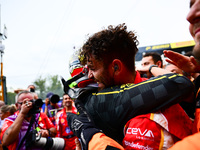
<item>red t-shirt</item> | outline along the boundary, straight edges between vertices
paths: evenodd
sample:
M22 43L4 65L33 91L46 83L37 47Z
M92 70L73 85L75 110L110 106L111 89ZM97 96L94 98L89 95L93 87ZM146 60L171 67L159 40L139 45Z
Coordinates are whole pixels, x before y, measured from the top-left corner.
M40 112L40 114L38 122L38 127L41 129L49 129L53 127L54 128L56 127L54 125L45 113Z

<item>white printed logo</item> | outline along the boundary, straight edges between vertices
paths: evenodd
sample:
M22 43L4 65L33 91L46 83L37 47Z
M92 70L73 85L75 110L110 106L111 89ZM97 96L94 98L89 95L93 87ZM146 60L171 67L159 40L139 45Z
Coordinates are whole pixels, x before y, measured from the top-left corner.
M74 125L72 125L75 131L78 131L83 125L84 124L80 121L76 119L74 119L73 124Z
M154 135L152 131L147 129L146 129L142 132L140 128L128 128L126 133L129 134L137 135L142 136L149 137L153 137L154 139Z
M155 148L152 147L147 146L149 145L143 146L145 145L141 145L138 143L130 142L125 140L124 143L126 146L129 146L135 149L149 150L153 150Z

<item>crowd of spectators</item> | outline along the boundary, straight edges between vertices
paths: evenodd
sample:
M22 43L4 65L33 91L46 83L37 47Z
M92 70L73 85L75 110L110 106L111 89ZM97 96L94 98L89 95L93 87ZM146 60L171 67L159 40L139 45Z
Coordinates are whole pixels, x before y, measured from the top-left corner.
M46 100L42 101L38 96L34 85L29 85L27 89L19 91L15 98L15 104L7 105L2 101L0 101L0 117L1 121L0 125L1 141L0 149L55 149L60 149L71 150L76 148L75 139L77 138L70 129L67 123L66 112L76 113L76 109L71 98L66 94L61 97L49 91L46 95ZM36 142L36 138L40 138L39 142ZM43 140L46 139L46 141Z

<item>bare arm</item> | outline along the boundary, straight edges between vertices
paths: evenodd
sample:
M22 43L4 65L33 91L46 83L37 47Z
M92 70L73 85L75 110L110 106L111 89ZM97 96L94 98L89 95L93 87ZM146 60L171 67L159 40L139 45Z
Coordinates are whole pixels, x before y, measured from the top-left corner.
M18 116L12 125L6 130L3 136L2 142L3 140L3 146L7 146L13 143L17 138L19 134L22 124L23 121L25 116L22 114L20 112Z
M157 67L152 67L151 70L152 75L156 76L154 77L161 75L168 74L169 73L173 73L169 71L168 70Z
M186 72L191 73L200 73L200 65L194 57L192 55L191 57L185 56L179 53L173 51L167 50L165 50L164 53L165 56L169 58L170 59L166 59L166 61L175 65Z
M49 99L46 98L45 103L45 109L44 113L48 116L48 109Z
M153 67L151 68L151 72L150 74L149 69L151 65L147 65L149 66L140 67L142 68L137 68L137 69L140 73L144 73L148 74L146 75L151 74L156 77L157 76L166 74L171 73L173 73L165 69L157 67Z
M18 137L20 130L22 126L22 123L25 118L26 115L32 107L32 103L30 101L29 104L31 106L26 106L25 104L25 100L21 108L21 110L16 119L13 123L5 132L2 139L3 143L3 146L7 146L13 143Z

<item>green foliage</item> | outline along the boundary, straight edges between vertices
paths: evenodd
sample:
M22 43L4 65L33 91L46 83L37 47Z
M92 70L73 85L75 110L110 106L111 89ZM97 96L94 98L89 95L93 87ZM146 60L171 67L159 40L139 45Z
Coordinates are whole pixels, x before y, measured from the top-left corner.
M62 96L63 92L63 87L62 87L60 79L59 80L58 75L53 75L55 76L50 76L43 78L41 76L37 79L34 82L35 87L36 85L36 91L38 94L39 98L45 99L46 98L46 94L49 92L53 92L53 93L58 95L61 96Z
M43 79L40 75L40 77L34 81L34 86L35 84L36 90L37 92L39 97L43 99L45 98L46 88L46 78Z
M9 104L15 104L15 98L16 94L11 92L7 92L7 104L11 105Z

